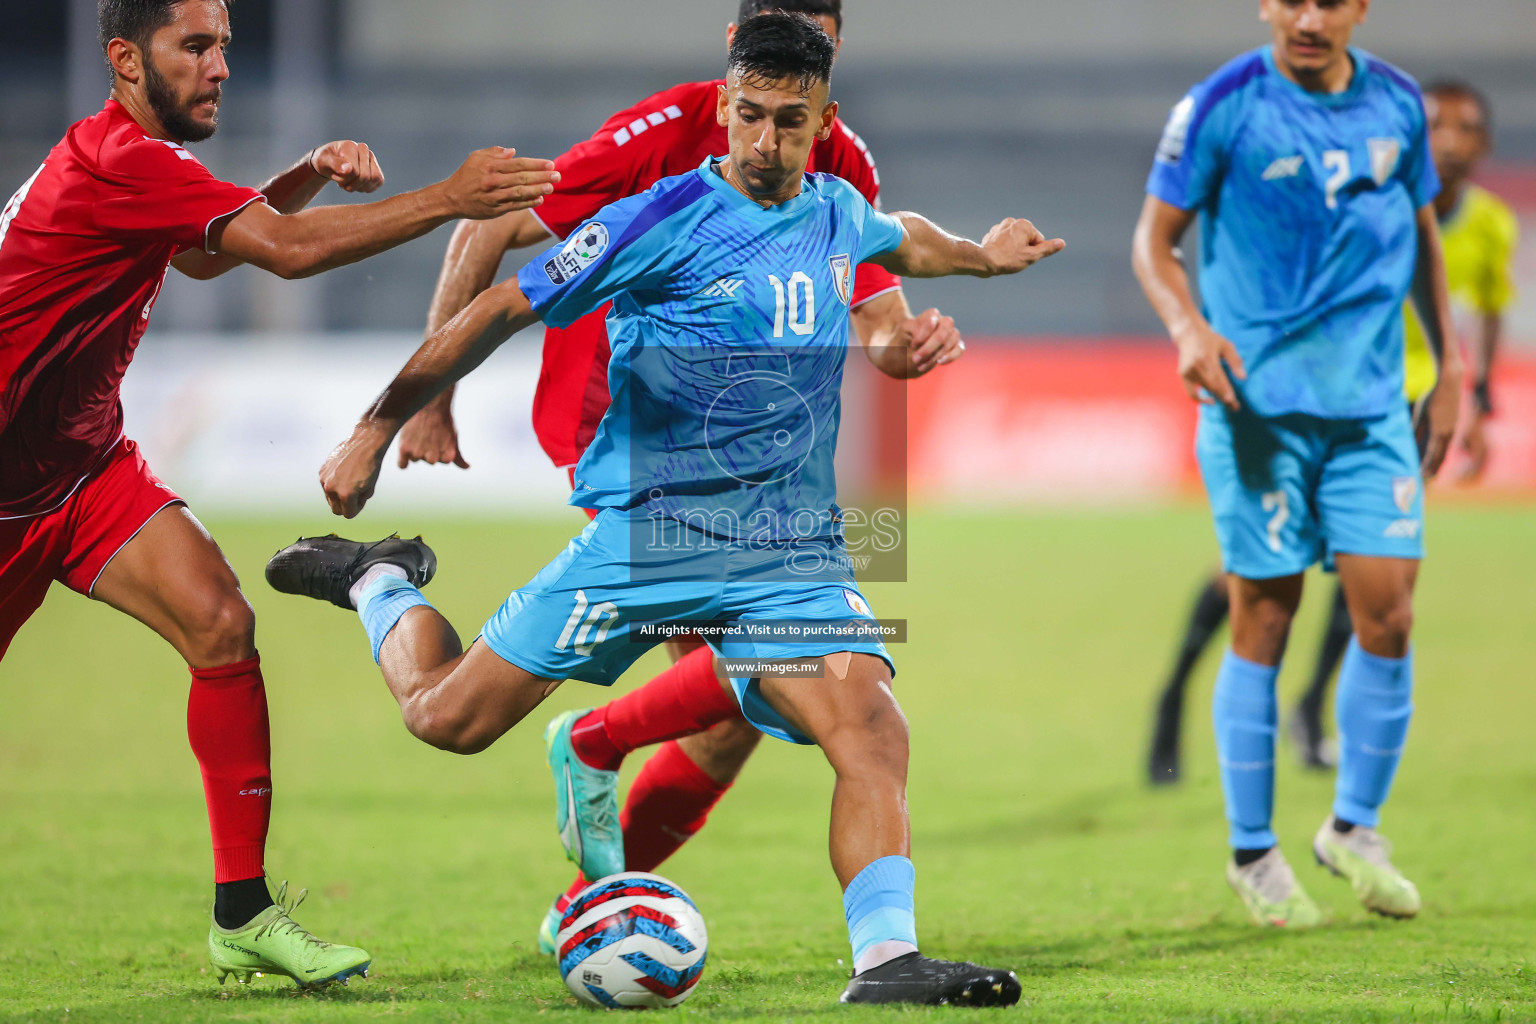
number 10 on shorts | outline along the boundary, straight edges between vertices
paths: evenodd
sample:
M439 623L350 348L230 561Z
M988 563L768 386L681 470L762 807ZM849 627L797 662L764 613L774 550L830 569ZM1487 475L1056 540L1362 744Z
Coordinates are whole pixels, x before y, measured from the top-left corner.
M581 657L589 656L595 647L606 639L612 627L619 619L618 607L612 602L606 601L590 605L584 591L580 590L576 593L575 604L556 645L556 650L566 651L574 638L574 652Z

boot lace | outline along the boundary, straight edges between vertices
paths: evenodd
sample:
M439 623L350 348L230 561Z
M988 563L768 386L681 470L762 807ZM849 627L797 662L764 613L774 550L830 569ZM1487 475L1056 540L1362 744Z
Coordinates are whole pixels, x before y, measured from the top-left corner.
M288 883L285 879L279 887L274 901L280 911L257 931L255 938L259 939L268 935L275 936L290 934L303 944L317 950L329 948L332 944L319 939L298 924L290 916L300 906L307 896L308 888L301 889L291 903L287 901Z

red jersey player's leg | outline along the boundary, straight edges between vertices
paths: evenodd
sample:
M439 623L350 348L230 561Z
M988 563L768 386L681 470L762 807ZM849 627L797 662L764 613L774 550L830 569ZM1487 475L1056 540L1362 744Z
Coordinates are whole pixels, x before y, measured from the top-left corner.
M266 697L254 641L254 619L233 571L209 535L183 505L163 506L140 509L137 515L114 518L127 524L138 518L139 526L116 543L104 538L83 547L93 565L84 565L70 585L140 620L174 646L188 664L192 675L188 709L188 736L201 768L214 847L215 882L225 884L263 877L263 853L271 804L270 749ZM130 492L146 490L125 467L124 478L108 486L113 499L136 503ZM252 885L253 899L265 900L265 886Z
M4 657L10 643L20 628L41 605L51 584L58 573L66 542L63 513L57 511L49 514L0 521L0 660Z
M188 716L189 739L201 765L214 844L216 883L263 878L263 852L271 798L267 709L254 640L254 621L234 574L211 539L176 496L150 472L133 442L123 441L78 495L70 546L60 579L69 587L138 618L173 645L192 669ZM249 918L269 904L264 885L253 885Z
M59 578L68 586L139 619L174 646L191 670L187 733L202 774L213 846L216 890L210 947L216 967L247 978L256 971L288 973L304 984L317 978L342 977L367 970L368 954L348 946L323 946L326 962L301 965L324 973L294 974L299 968L266 949L251 953L264 934L300 935L303 930L271 927L286 920L287 908L274 905L265 882L264 853L272 796L269 726L264 684L254 642L254 618L233 571L210 536L178 497L155 477L132 442L122 440L74 499L69 548ZM221 942L242 956L218 955Z

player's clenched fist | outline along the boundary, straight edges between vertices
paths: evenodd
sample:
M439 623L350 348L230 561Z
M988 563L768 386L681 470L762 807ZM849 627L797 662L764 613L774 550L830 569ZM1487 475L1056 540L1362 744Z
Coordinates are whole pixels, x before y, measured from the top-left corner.
M390 439L366 424L359 424L350 437L334 449L321 468L320 481L332 512L350 519L357 515L374 493L382 464L382 459Z
M1242 359L1230 341L1213 330L1206 324L1200 323L1174 333L1174 340L1178 350L1179 374L1190 397L1207 405L1217 401L1234 410L1240 408L1236 392L1228 372L1239 380L1246 379L1246 372Z
M1063 250L1066 244L1062 238L1048 239L1028 220L1008 218L994 226L983 239L982 246L994 274L1014 274L1022 271L1040 260Z
M366 144L348 140L338 140L317 148L309 155L309 165L316 174L334 182L345 191L360 193L372 193L383 185L385 177L372 151Z
M952 317L942 314L936 309L929 309L915 317L901 322L897 327L895 343L910 353L911 376L922 376L938 366L952 362L963 355L966 348Z
M560 177L552 161L517 157L514 149L494 147L473 152L456 173L441 185L457 216L472 219L487 219L539 205L545 196L551 193Z
M398 458L399 468L404 469L414 462L423 462L429 465L451 464L463 469L471 468L460 449L456 427L449 404L441 399L429 404L408 421L399 433Z

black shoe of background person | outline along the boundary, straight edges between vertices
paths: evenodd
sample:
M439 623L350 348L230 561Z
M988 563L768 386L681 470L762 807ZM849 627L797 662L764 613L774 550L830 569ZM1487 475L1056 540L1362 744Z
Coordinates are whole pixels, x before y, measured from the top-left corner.
M1287 717L1286 732L1304 766L1316 771L1331 771L1337 768L1337 755L1336 744L1323 733L1320 711L1314 711L1301 704Z

